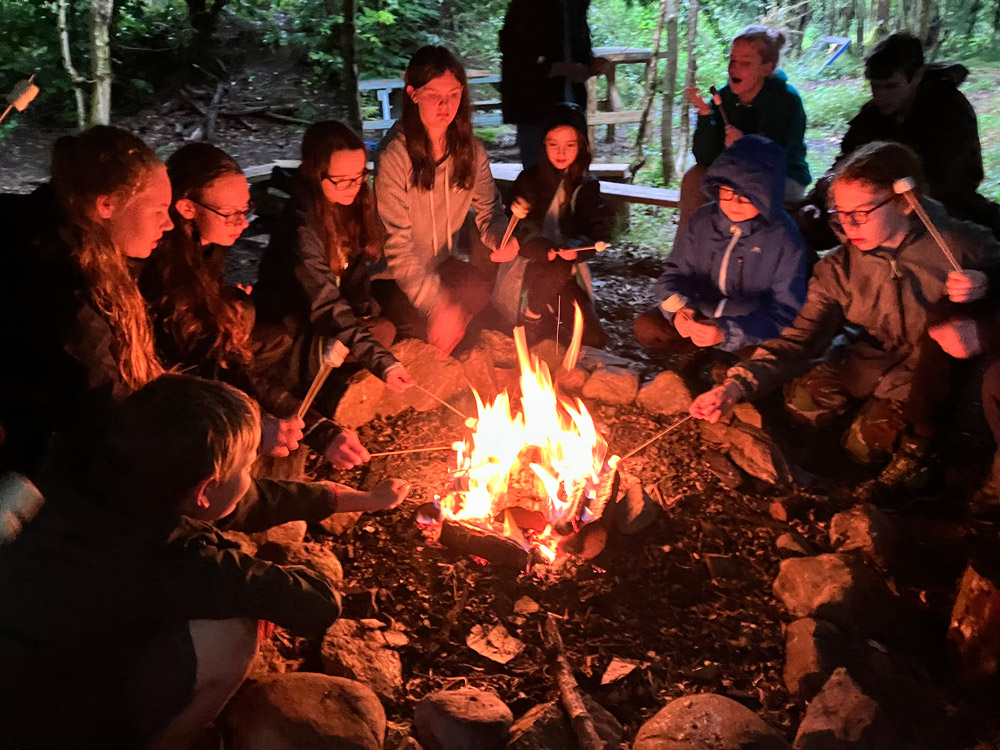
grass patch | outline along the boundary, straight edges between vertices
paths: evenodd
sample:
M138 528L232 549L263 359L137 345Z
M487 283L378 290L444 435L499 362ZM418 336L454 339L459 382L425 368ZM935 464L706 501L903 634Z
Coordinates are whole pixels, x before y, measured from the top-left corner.
M500 139L511 134L511 127L502 125L500 126L479 127L474 129L474 135L488 148L498 147Z

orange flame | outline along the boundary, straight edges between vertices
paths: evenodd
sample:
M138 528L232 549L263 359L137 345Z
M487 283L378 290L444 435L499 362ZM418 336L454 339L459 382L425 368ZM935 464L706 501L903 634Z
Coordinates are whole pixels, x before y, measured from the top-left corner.
M475 393L478 417L473 431L464 441L456 444L456 490L442 500L442 510L446 516L491 527L494 518L502 513L506 534L520 543L534 544L548 561L555 560L559 538L552 530L571 528L595 515L595 502L602 491L607 494L619 457L609 456L607 442L599 433L593 418L581 400L572 401L556 392L547 365L528 352L523 329L514 329L520 368L521 409L514 412L509 394L505 391L487 404ZM540 533L511 528L513 521L506 508L519 504L541 512L549 525Z

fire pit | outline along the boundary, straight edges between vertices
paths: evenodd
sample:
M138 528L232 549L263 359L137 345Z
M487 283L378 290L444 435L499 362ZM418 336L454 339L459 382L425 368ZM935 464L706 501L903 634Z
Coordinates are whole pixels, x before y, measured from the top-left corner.
M520 370L520 409L515 409L506 390L487 404L475 393L478 417L467 422L471 434L454 446L456 450L452 489L435 501L434 508L418 512L418 521L430 540L497 562L526 566L533 561L552 563L562 554L564 543L587 524L602 517L607 502L616 495L619 457L610 451L605 436L582 401L560 394L547 365L529 352L522 328L514 332Z

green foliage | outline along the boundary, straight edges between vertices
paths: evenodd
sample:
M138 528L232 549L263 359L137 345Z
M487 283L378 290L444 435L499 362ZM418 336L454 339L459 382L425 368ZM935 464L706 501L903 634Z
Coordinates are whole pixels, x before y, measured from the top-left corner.
M844 79L839 81L802 86L798 88L806 112L809 126L834 126L844 124L857 113L860 108L871 96L864 79Z
M478 139L482 141L487 148L492 148L497 146L502 137L513 134L512 126L502 126L489 126L479 127L474 129L474 134Z

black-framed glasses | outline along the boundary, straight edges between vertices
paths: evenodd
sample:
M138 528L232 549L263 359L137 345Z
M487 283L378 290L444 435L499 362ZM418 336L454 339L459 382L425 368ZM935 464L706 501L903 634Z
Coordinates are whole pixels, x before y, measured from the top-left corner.
M323 180L329 182L336 191L345 191L362 185L366 180L370 172L366 167L359 176L352 178L339 178L329 175L324 175Z
M894 193L870 208L851 211L841 211L837 209L831 209L827 210L829 220L839 225L849 222L856 226L861 226L869 222L872 214L892 201L896 197Z
M230 212L224 212L193 199L192 202L213 213L223 218L227 225L238 226L241 222L245 221L249 224L255 217L255 207L253 203L248 204L247 209Z
M723 185L718 188L718 196L720 201L733 201L741 205L751 205L752 201L747 197L737 194L731 187Z

